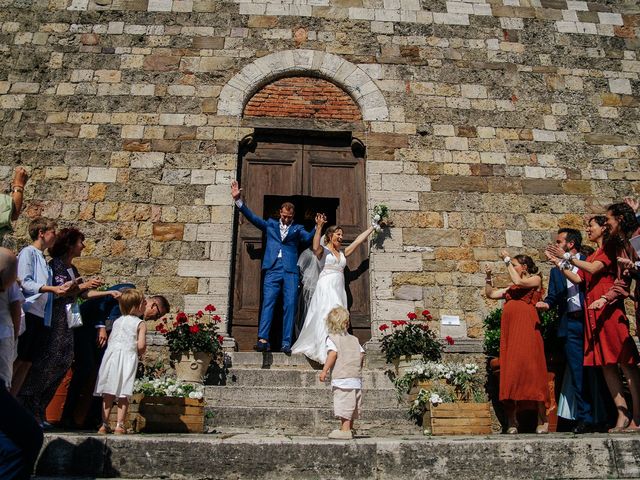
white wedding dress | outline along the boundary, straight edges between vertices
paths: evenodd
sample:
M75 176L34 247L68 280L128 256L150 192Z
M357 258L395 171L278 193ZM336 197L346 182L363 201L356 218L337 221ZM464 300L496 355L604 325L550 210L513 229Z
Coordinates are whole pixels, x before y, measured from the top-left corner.
M326 318L331 309L337 306L347 307L347 300L344 281L344 269L346 265L346 258L341 251L339 261L327 248L323 246L323 257L319 261L322 269L319 275L313 296L309 304L303 327L297 340L292 347L292 353L302 353L308 358L322 364L326 361L327 354L326 349L326 339L328 335L328 330L326 324Z

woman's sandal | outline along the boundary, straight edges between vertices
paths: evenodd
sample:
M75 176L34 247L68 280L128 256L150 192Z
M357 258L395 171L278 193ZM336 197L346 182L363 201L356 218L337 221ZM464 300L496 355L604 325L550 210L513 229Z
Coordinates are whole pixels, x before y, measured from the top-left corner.
M625 433L630 431L628 430L630 423L630 419L627 418L625 421L623 426L617 426L613 427L608 430L608 433Z
M115 428L113 433L117 435L122 435L127 433L123 423L117 423L116 428Z
M97 433L103 435L109 434L113 432L110 427L108 423L103 422L99 428Z
M545 422L545 423L537 425L536 430L536 434L545 434L549 433L549 426L548 422Z
M506 432L508 434L518 434L518 430L517 427L513 426L511 427L509 427Z

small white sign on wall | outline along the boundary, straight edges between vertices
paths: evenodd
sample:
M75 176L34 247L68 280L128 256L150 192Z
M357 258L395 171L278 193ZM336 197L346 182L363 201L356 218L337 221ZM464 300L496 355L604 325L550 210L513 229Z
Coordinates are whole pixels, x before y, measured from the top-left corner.
M461 324L460 321L460 317L456 315L442 315L441 318L441 324L444 325L458 326Z

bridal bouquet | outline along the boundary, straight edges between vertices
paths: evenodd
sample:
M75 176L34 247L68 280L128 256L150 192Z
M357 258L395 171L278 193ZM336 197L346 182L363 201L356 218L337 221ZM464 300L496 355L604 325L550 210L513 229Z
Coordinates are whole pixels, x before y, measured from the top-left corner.
M374 229L374 239L381 232L383 228L389 225L389 211L387 206L383 204L378 204L373 207L372 225Z

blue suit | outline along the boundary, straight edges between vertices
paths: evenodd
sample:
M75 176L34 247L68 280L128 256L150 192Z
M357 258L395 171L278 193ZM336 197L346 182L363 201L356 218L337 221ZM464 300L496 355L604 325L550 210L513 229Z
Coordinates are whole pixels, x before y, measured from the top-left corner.
M591 405L585 393L586 376L583 364L584 358L584 310L571 313L567 312L567 301L568 297L567 280L558 267L551 268L548 294L544 301L552 308L557 307L558 315L560 319L557 334L559 338L564 338L564 351L567 364L565 374L570 377L569 390L573 391L576 409L575 414L575 420L590 424L594 423ZM584 291L579 289L580 304L584 306ZM583 259L582 254L579 259Z
M298 256L298 245L303 244L308 244L312 239L315 232L315 227L311 232L307 232L302 225L292 223L283 241L281 237L279 220L271 219L266 220L256 215L244 204L238 209L252 224L265 233L266 237L262 267L264 272L263 295L263 301L259 323L258 338L268 340L276 302L281 290L283 294L283 320L282 349L290 348L296 311L299 276L299 272L297 264Z

